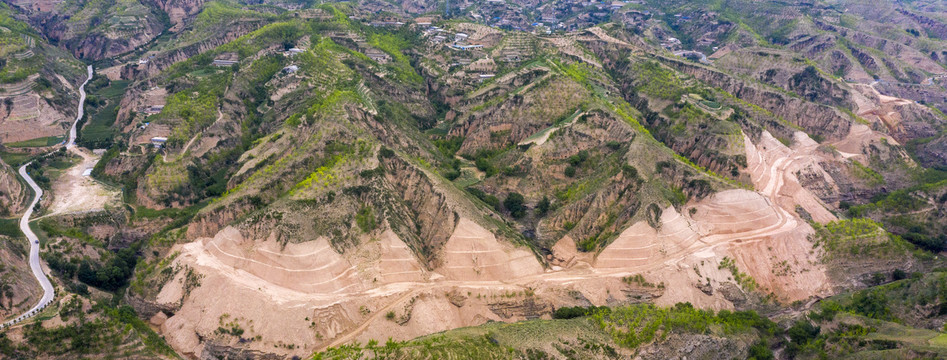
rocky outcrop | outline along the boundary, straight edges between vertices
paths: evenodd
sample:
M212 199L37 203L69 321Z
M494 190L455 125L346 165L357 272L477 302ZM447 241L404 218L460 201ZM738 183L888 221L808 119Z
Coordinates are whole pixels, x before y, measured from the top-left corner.
M382 158L382 164L385 170L385 181L390 184L389 190L395 194L400 194L401 206L394 207L388 215L388 221L393 230L411 247L426 266L433 269L438 263L437 254L450 237L459 220L459 216L452 208L446 196L440 192L426 174L399 158Z
M938 109L942 112L947 113L947 99L944 95L944 87L937 85L928 85L906 84L890 82L883 82L873 86L882 94L916 101Z
M253 210L253 206L244 201L227 207L220 207L206 213L202 213L189 223L187 229L187 239L196 239L202 237L212 237L229 224L243 216L250 210Z
M142 318L151 318L160 312L164 313L166 317L174 314L177 309L166 306L160 306L157 302L144 299L131 291L127 291L123 300L135 309L135 310Z
M909 46L900 42L876 36L871 35L858 31L826 24L819 21L815 21L816 25L824 30L835 32L847 39L858 45L880 51L887 57L894 58L907 65L927 72L936 73L943 72L943 68L928 56ZM853 46L848 46L860 62L864 61L863 63L869 71L876 71L869 69L868 60L869 55Z
M836 82L826 79L820 74L816 68L812 66L808 66L803 70L794 74L789 78L785 88L795 93L809 101L834 106L844 107L850 109L854 107L853 103L850 99L851 95Z
M851 69L852 69L853 65L851 61L842 51L838 50L833 50L829 56L829 60L831 65L830 71L835 74L848 74Z
M152 13L138 20L128 28L121 26L101 26L90 21L71 21L72 14L46 13L37 13L32 20L33 24L43 32L50 40L54 41L80 59L99 60L129 52L149 42L160 34L164 29L157 14ZM82 9L86 12L93 10Z
M195 15L201 11L205 2L204 0L144 0L145 2L161 9L167 14L173 26L170 31L177 31L181 29L186 22L191 16Z
M824 172L815 166L809 165L799 171L795 174L801 186L823 201L828 204L836 204L839 200L839 192L832 179L826 177Z
M472 154L482 150L496 150L508 145L515 144L544 128L549 126L558 118L566 117L577 109L582 99L588 95L586 89L578 88L575 83L564 81L553 81L547 86L531 91L524 96L515 96L511 99L473 114L461 124L452 130L451 136L462 136L466 139L459 152L465 154ZM495 96L502 92L498 90L483 96ZM572 96L562 96L566 93L572 93Z
M887 274L891 274L896 268L909 273L922 270L922 266L917 258L907 251L902 256L862 257L857 258L851 257L826 261L827 272L833 286L832 293L839 293L878 285L878 274L886 275L880 280L886 280Z
M943 166L947 165L947 136L942 136L934 140L920 146L918 150L918 160L926 166Z
M32 275L27 260L28 243L26 239L16 239L5 236L0 236L0 323L27 310L37 302L42 294L42 290L36 280Z
M871 55L864 51L856 47L853 46L848 48L862 67L867 71L872 72L876 72L880 70L880 68L875 60Z
M22 183L19 182L15 173L16 170L0 160L0 216L7 216L20 212L25 204L26 197Z
M208 341L203 344L203 351L200 355L200 360L214 360L219 359L242 360L260 359L263 360L276 360L285 359L285 356L275 354L239 348L223 344L219 344L213 341Z
M552 311L552 306L548 303L536 298L530 297L520 300L501 301L487 304L493 313L505 319L509 319L515 317L519 318L534 319L538 318Z

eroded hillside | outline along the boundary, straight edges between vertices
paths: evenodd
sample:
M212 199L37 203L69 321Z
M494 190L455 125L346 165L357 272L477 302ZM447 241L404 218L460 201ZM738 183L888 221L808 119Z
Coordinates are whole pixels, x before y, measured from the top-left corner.
M41 206L44 258L65 293L57 303L59 321L42 323L52 331L95 328L134 356L235 357L348 356L381 348L373 340L394 339L385 347L401 358L449 356L475 347L485 356L669 357L688 344L687 356L744 357L776 350L780 357L842 355L863 350L864 344L838 349L824 346L849 328L872 327L906 354L927 355L941 316L878 316L861 303L817 303L822 299L920 273L939 266L944 245L944 116L938 99L945 65L936 49L943 44L936 7L886 4L881 16L856 1L796 5L741 1L611 5L606 16L561 4L478 4L454 19L414 15L438 4L335 4L202 2L74 3L68 1L25 11L35 26L69 9L72 19L40 32L80 58L100 59L78 144L107 151L79 159L60 154L34 166L54 192ZM910 339L893 337L889 322L897 318L926 329ZM116 353L96 342L51 355ZM14 330L13 336L41 341L55 335L37 327ZM670 328L660 339L636 333L639 323ZM556 341L522 342L518 331L536 331ZM80 21L93 12L119 22L110 26ZM527 321L510 327L492 325L427 336L439 332L487 323ZM32 345L8 353L26 356L45 353ZM835 318L824 314L841 309L850 314ZM86 167L96 181L81 182Z

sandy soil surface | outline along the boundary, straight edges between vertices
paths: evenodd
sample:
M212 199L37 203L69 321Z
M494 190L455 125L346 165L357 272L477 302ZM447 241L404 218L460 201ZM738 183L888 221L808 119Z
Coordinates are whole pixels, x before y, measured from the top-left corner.
M49 212L47 216L52 215L96 211L104 209L106 205L118 201L121 192L106 187L89 176L84 176L83 173L94 167L100 157L77 147L71 147L69 151L82 157L81 161L76 165L70 168L52 185L53 201L49 208Z
M583 61L601 69L602 65L597 60L587 55L581 48L576 41L575 37L571 36L566 37L557 37L547 38L546 40L564 53L579 58ZM609 37L603 40L608 42L611 40L619 41L616 39L612 38L606 34L604 35ZM594 31L590 31L596 34L598 33ZM623 43L622 43L624 45L628 45Z
M812 229L756 192L734 189L693 205L699 209L693 217L682 215L670 208L662 214L660 231L640 222L628 229L596 259L574 255L554 269L545 269L529 250L498 241L493 234L470 219L462 219L442 252L443 265L431 272L425 272L401 240L390 231L347 255L334 252L325 240L279 247L275 240L246 240L235 228L227 228L213 238L177 246L176 268L191 269L201 284L188 287L188 272L182 271L163 287L157 301L165 306L184 305L162 325L162 331L177 350L198 355L202 346L198 338L213 337L222 316L239 314L247 329L252 323L251 336L260 335L263 340L248 347L269 352L281 344L296 344L296 350L279 349L287 354L305 355L323 347L390 337L404 340L429 333L487 322L525 320L529 313L518 309L536 303L557 302L568 293L599 305L622 301L627 287L620 278L643 273L650 281L667 283L666 293L656 301L664 305L684 301L711 308L733 308L720 294L708 295L694 286L708 279L718 286L733 275L716 267L723 255L738 259L770 259L756 266L743 269L786 299L804 299L822 293L825 282L824 272L811 266L811 245L804 236ZM771 280L764 275L772 271L772 263L786 261L807 266L806 276L796 280L786 277ZM748 221L734 219L749 215ZM215 341L231 341L224 337Z
M117 80L121 80L121 71L125 64L121 64L117 65L104 69L98 70L99 73L105 75L108 79L113 81Z
M615 38L607 34L603 28L599 27L592 27L586 30L593 34L603 41L611 44L615 44L625 46L630 46L629 44L621 40Z

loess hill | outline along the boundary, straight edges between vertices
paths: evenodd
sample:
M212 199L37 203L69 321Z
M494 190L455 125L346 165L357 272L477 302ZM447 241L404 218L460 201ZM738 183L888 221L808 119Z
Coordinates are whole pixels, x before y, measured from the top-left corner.
M526 2L461 4L464 12L445 20L441 3L338 2L66 2L4 4L3 34L20 47L0 48L10 86L29 82L0 123L5 160L13 166L40 152L17 149L16 141L61 136L66 126L28 136L15 128L20 97L38 100L69 118L84 59L96 67L79 144L105 150L90 171L97 185L116 198L91 211L60 211L64 195L53 193L34 223L43 238L43 255L62 296L37 322L0 333L0 355L21 357L354 358L438 358L476 355L481 358L774 357L865 356L944 357L942 257L945 241L947 178L945 10L936 2L825 1L798 3L743 1L683 1L630 3L605 10ZM0 312L27 306L36 289L26 274L22 243L14 225L3 240L0 296L6 285L18 290L0 299ZM525 32L468 14L545 18L552 11L567 30ZM0 200L13 218L29 195L7 166L0 175ZM62 154L41 163L55 190L74 160ZM71 345L54 352L43 345L67 339ZM20 59L23 51L50 55Z

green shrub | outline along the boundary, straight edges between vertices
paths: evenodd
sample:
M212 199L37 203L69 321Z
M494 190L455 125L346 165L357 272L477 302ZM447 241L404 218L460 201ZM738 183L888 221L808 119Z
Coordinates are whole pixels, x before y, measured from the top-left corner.
M771 360L775 358L773 352L768 346L765 340L761 339L748 349L748 360Z
M504 207L510 212L511 216L518 219L526 215L526 208L524 204L524 198L521 194L514 192L510 192L507 196L503 203Z
M589 155L588 151L584 150L581 151L575 155L573 155L568 158L568 162L573 166L578 166L585 162L589 157Z
M594 312L601 311L605 312L609 310L608 306L604 306L598 307L593 305L593 306L584 307L580 306L570 307L562 307L558 308L554 311L552 315L553 319L569 319L591 315Z
M903 270L899 269L895 269L892 273L892 278L894 281L901 280L907 278L907 273Z
M577 245L578 250L585 252L590 252L596 249L598 242L598 237L594 236L580 241Z
M368 233L374 230L377 225L375 216L372 208L366 205L361 208L356 215L356 222L358 226L364 233Z
M792 343L798 345L805 345L816 338L820 332L820 328L813 325L808 321L802 320L798 320L793 326L788 329L787 333Z
M550 200L545 195L537 204L536 209L536 215L541 216L545 215L548 211L550 207Z
M382 147L379 151L378 156L379 159L390 158L394 157L395 155L394 151L386 147Z
M484 202L495 209L499 210L500 200L496 196L486 193L479 189L472 187L467 187L466 190L470 193Z
M875 290L869 291L860 291L855 293L852 297L852 303L845 309L851 312L875 319L891 321L895 319L891 313L886 296L881 291Z

